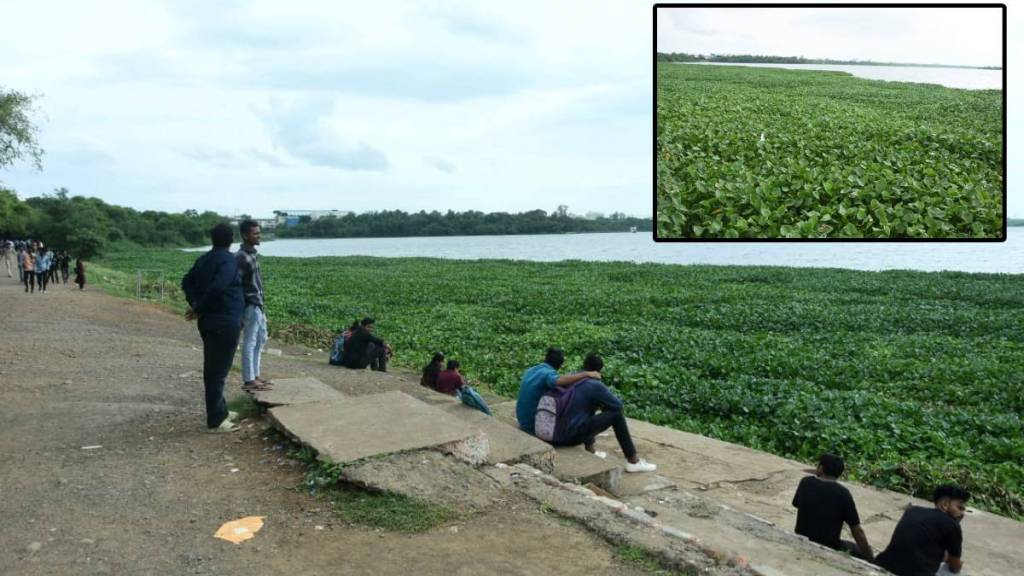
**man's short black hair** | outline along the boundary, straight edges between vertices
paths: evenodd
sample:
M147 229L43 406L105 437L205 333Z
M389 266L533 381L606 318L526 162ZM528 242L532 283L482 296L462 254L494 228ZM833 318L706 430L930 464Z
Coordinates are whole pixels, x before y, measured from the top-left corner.
M250 219L242 221L239 225L239 230L242 235L244 235L251 231L254 228L258 228L259 224L253 220Z
M590 353L585 357L583 364L583 369L586 371L593 371L600 372L604 367L603 361L599 354L595 353Z
M233 241L234 237L232 228L229 224L221 222L217 224L211 229L210 234L213 246L219 248L229 248Z
M948 498L952 500L960 500L966 503L971 497L970 493L965 489L955 485L947 485L939 485L934 491L932 501L935 503L944 498Z
M363 327L375 324L375 320L373 318L369 317L364 317L360 323Z
M456 360L452 359L447 361L447 370L451 370L456 369L460 367L460 363Z
M829 453L824 453L819 457L819 462L825 475L831 477L836 478L840 477L845 469L844 459L837 455Z
M561 367L564 362L564 354L561 349L554 347L549 347L546 353L545 362L557 370Z

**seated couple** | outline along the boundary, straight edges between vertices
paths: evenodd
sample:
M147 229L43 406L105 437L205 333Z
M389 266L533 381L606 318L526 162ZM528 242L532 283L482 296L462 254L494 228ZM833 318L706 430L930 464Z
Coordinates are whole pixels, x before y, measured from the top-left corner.
M601 380L602 360L599 355L592 353L585 358L582 372L559 376L558 370L564 362L564 354L559 348L548 348L544 362L528 369L522 379L516 409L517 420L521 429L534 436L551 436L550 443L557 446L574 446L583 444L584 448L600 457L605 455L596 451L596 436L611 426L627 461L624 469L628 472L652 472L657 466L639 457L630 435L621 402ZM546 425L547 434L538 435L537 414L547 410L545 406L555 407L545 415L553 415L553 429Z
M394 353L392 347L374 334L375 319L367 317L360 322L356 322L337 337L331 351L329 363L333 365L343 366L354 369L364 369L368 367L372 370L385 372L388 358Z
M459 371L461 365L456 359L448 360L446 367L443 371L441 366L445 366L445 356L441 353L434 353L430 363L423 368L420 384L440 392L454 397L468 406L475 408L488 415L492 415L491 411L485 401L472 387L468 385L465 379Z

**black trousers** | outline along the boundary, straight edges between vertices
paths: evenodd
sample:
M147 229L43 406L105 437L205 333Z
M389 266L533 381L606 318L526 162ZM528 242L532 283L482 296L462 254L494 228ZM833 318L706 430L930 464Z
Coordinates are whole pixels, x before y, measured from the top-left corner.
M620 411L602 411L591 416L584 424L579 427L575 433L557 444L567 446L572 446L583 444L588 447L593 446L596 435L611 427L613 428L618 442L626 459L632 459L637 455L637 451L632 441L624 414Z
M241 326L201 330L204 357L203 374L207 420L207 427L216 428L228 417L228 411L224 395L224 389L227 377L231 368L241 332Z
M49 272L45 271L46 272L37 272L37 284L40 289L44 290L47 288Z
M31 285L31 290L34 294L35 288L35 281L36 275L34 271L24 271L23 274L23 281L25 288L25 292L29 292L29 289Z
M366 350L363 356L354 362L350 360L345 366L354 369L364 369L368 367L372 370L385 372L387 363L387 350L383 346L379 346L371 342L367 344Z

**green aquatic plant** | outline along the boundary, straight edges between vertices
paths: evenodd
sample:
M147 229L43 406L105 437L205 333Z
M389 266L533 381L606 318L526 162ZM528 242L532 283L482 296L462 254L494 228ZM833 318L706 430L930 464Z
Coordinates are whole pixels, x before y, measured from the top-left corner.
M1004 216L1003 185L1002 91L996 90L961 90L932 85L859 79L839 72L661 63L657 67L656 213L658 237L666 238L995 238L1001 236Z

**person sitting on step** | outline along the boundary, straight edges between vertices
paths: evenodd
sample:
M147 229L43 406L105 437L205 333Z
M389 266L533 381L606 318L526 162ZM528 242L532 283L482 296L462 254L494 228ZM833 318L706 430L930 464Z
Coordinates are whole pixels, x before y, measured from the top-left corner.
M392 353L392 349L385 341L374 335L375 320L366 316L361 322L359 327L344 346L342 364L346 367L354 369L364 369L369 366L371 370L385 372L388 358Z
M798 509L795 532L806 537L812 541L836 550L849 552L853 556L869 561L873 560L873 553L862 527L854 500L848 489L836 481L844 471L845 463L841 457L826 453L820 456L815 476L807 476L801 480L791 504ZM840 539L844 521L849 527L855 543Z
M623 411L623 403L601 380L587 377L575 384L575 391L565 416L566 420L564 436L556 440L555 445L566 446L574 446L582 444L586 450L599 456L605 457L596 451L596 436L610 427L613 428L618 443L627 461L625 468L626 472L652 472L656 470L656 465L640 458L631 437ZM594 372L600 373L604 366L602 358L597 353L591 353L584 360L582 373Z
M952 485L943 485L936 488L933 494L933 508L910 505L904 512L893 533L888 547L876 557L876 564L898 576L915 576L919 574L936 574L944 562L949 572L958 573L962 570L962 549L963 537L960 523L964 516L970 493L961 487Z
M433 355L431 361L423 368L420 383L423 386L434 389L437 382L438 376L443 370L445 358L443 353L438 352Z

